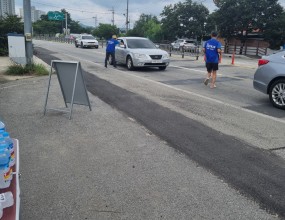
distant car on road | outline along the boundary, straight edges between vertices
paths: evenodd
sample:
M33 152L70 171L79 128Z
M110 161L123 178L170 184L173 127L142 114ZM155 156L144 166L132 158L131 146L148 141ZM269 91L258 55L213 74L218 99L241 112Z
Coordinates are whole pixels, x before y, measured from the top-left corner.
M166 51L159 49L153 42L146 38L136 37L122 37L117 40L121 43L116 46L115 50L116 57L116 61L119 63L126 64L128 69L132 70L136 67L157 67L161 70L165 70L169 63L170 62L169 55Z
M85 34L81 34L78 38L77 37L75 41L74 44L75 42L75 47L79 47L80 46L82 48L87 47L91 47L89 48L93 47L97 49L98 49L99 45L97 40L91 35Z
M185 39L179 39L177 40L172 43L171 42L172 47L176 49L180 49L180 48L184 47L184 49L193 49L197 48L197 42L195 40Z
M281 109L285 109L285 51L282 51L275 54L268 56L263 56L258 62L258 66L259 66L254 75L253 85L255 89L269 95L269 99L272 104L276 107Z

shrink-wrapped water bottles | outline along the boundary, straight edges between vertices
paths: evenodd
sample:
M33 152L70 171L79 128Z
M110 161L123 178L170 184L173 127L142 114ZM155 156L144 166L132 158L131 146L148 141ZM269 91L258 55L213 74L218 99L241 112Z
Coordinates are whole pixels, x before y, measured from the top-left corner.
M5 130L5 125L1 120L0 122L0 130L6 131Z

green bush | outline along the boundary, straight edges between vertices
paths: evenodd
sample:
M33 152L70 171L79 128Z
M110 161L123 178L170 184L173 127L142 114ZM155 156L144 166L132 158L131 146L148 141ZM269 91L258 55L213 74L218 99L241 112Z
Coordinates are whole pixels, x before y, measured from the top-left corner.
M13 65L8 67L8 69L6 72L7 75L15 75L19 76L28 75L39 75L37 76L48 75L49 73L49 72L45 67L44 65L40 64L31 64L23 65L15 64Z

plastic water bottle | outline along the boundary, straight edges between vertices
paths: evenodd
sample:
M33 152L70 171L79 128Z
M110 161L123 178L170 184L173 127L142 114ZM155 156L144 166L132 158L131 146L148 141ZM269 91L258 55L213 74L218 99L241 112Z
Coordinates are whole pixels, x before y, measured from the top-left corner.
M0 122L0 130L4 130L5 132L5 125L1 120Z
M10 178L11 174L11 170L9 166L10 159L9 157L9 153L5 152L5 150L1 150L0 155L0 189L3 189L9 187L11 182Z
M10 152L10 167L14 166L15 164L15 153L13 140L11 139L8 132L3 132L1 133L0 131L0 143L1 141L1 136L3 137L5 141L8 145L8 148Z
M1 219L3 215L3 210L1 202L0 204L0 219Z
M7 208L13 206L14 202L14 200L12 192L8 191L9 192L1 193L0 196L0 204L2 205L2 209Z

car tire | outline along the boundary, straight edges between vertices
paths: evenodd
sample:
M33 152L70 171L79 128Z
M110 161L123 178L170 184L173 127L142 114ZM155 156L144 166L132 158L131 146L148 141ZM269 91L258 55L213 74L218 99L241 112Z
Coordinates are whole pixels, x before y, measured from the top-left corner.
M161 66L157 68L159 68L159 70L165 70L166 68L166 66Z
M130 71L134 69L132 58L129 56L128 55L126 63L128 71L129 69Z
M98 46L95 46L96 49L98 49Z
M75 43L75 47L78 48L78 46L76 42Z
M269 99L273 106L277 108L285 110L285 79L280 79L276 81L270 86L269 93Z

